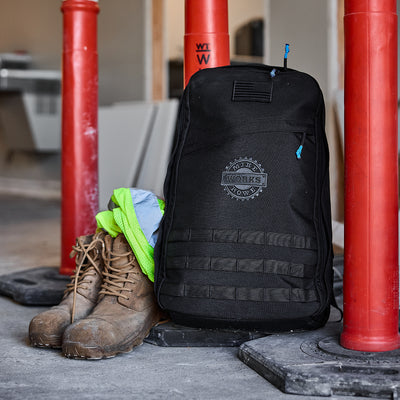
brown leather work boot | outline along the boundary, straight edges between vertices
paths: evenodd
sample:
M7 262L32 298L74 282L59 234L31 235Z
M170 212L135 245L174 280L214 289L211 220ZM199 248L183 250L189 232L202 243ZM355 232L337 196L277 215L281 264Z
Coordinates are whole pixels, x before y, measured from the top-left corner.
M103 279L102 275L104 266L102 255L104 252L104 241L105 233L102 231L94 235L90 235L78 237L71 253L71 257L75 256L76 268L70 282L67 286L62 301L56 306L35 316L30 323L29 330L29 335L32 345L39 347L61 348L62 340L62 336L66 327L72 323L75 319L79 319L87 316L92 310L97 302L98 295Z
M99 296L99 302L90 315L68 327L64 333L62 351L65 356L70 358L93 359L109 358L121 353L129 352L136 346L142 343L152 327L160 321L161 311L158 306L154 295L153 284L142 271L134 254L124 236L120 234L114 239L107 236L105 242L106 247L104 281Z

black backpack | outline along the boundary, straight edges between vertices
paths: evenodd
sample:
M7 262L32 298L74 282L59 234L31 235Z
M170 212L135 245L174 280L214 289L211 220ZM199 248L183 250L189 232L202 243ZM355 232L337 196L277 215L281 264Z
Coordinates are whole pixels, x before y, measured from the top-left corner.
M325 111L322 93L316 81L310 75L290 69L251 64L205 69L193 75L181 99L177 125L177 139L169 166L164 188L166 207L155 251L155 289L159 305L169 312L173 321L179 324L207 328L257 329L271 332L299 329L313 329L323 326L327 321L333 296L332 283L332 244L329 177L329 152L324 128Z

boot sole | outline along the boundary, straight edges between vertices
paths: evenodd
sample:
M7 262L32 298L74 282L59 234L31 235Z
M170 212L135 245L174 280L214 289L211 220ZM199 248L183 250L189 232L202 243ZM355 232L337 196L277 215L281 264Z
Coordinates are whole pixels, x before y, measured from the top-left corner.
M113 347L109 346L103 348L99 346L85 346L78 342L64 342L62 348L62 352L65 357L73 359L77 359L98 360L106 358L112 358L119 354L128 353L132 351L136 347L143 344L143 339L137 338L136 340L127 342L123 344L118 345L118 348Z
M30 341L32 346L42 348L49 348L58 349L62 348L62 337L57 335L43 335L43 333L38 334L33 332L29 334Z

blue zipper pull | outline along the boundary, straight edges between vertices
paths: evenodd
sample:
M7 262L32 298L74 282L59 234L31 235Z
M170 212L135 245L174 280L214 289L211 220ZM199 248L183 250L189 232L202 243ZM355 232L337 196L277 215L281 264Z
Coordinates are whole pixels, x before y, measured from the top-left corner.
M296 155L297 159L301 159L301 154L304 147L305 142L306 134L307 133L303 132L301 141L300 145L297 150L296 153Z
M288 53L290 52L289 45L290 44L285 44L285 48L284 61L284 68L286 71L287 67L287 61Z

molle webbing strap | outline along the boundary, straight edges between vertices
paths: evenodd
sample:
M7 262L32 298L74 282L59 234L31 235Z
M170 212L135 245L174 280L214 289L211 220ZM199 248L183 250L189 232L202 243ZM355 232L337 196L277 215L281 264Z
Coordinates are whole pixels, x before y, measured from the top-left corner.
M289 276L301 278L312 278L315 273L315 266L268 259L240 259L234 258L212 257L177 256L179 257L168 257L167 261L168 269L191 270L218 271L272 274Z
M296 288L260 288L238 287L219 286L209 285L197 285L165 283L163 286L163 294L171 296L223 300L249 301L262 302L313 302L317 301L317 296L314 290L307 290Z
M229 230L213 229L205 230L184 229L180 230L172 230L167 241L171 242L202 242L225 243L235 243L261 245L275 246L302 249L317 250L317 243L316 239L310 237L292 234L259 231L239 230Z

